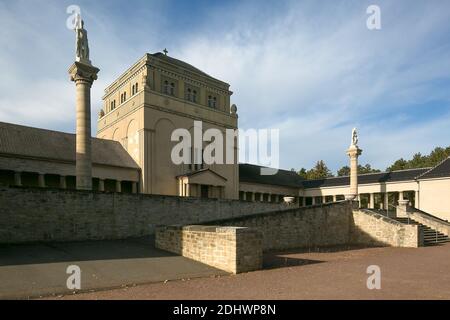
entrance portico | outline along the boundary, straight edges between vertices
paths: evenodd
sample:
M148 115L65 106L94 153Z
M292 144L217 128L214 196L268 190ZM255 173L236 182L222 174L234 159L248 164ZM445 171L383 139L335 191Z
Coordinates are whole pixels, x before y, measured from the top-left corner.
M208 168L209 169L203 169L191 172L178 176L179 195L187 197L216 198L224 198L224 190L226 183L227 179Z

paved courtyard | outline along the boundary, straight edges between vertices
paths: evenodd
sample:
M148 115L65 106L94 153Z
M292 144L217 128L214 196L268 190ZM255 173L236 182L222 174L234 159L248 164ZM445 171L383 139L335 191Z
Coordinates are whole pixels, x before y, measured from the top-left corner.
M237 275L192 279L188 281L171 281L164 283L156 283L128 288L57 297L63 299L450 299L450 244L446 245L414 249L400 248L377 248L328 250L324 252L289 252L266 254L265 259L265 270ZM378 265L381 269L381 290L368 290L366 286L367 277L366 270L369 265Z
M70 293L66 286L67 279L70 275L65 273L68 265L78 265L81 270L81 284L82 290L89 290L121 287L126 285L131 286L142 283L157 282L163 282L167 280L195 278L227 274L222 271L197 262L156 249L153 245L154 241L150 238L116 241L96 241L65 243L19 245L0 245L0 299L37 297L52 294Z

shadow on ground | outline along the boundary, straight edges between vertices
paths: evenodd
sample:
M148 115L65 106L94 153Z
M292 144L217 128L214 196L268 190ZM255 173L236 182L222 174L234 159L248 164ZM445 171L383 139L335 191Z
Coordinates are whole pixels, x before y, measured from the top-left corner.
M77 261L83 261L129 259L168 257L176 256L174 254L154 248L154 236L122 240L83 241L77 242L51 243L10 244L4 245L0 245L0 266L36 264Z
M327 253L338 252L367 249L367 246L347 245L343 245L341 246L324 247L308 248L301 248L278 251L269 251L264 253L263 265L263 269L272 269L288 267L299 266L304 266L313 264L324 263L328 261L315 260L298 258L292 257L288 257L288 255L295 255L309 253Z

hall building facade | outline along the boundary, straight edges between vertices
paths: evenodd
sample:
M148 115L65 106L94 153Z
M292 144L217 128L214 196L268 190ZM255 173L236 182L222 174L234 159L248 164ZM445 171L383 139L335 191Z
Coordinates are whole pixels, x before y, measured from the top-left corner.
M206 164L194 156L200 152L192 141L190 152L191 163L176 165L171 158L172 149L178 142L171 139L172 132L176 129L185 129L194 137L194 121L202 121L203 131L213 128L225 134L226 129L238 129L237 107L230 102L232 93L229 84L215 78L187 63L169 56L165 53L146 54L106 88L97 123L97 135L92 140L92 164L93 190L101 192L121 192L170 195L175 196L232 199L244 201L273 202L287 202L291 205L306 206L342 200L349 193L350 177L341 177L316 180L304 180L295 172L283 170L272 176L260 175L261 167L249 164L239 164L238 153L238 136L234 137L233 164ZM35 128L0 122L0 184L23 186L75 189L75 134ZM450 159L446 159L437 167L359 175L359 200L361 207L388 210L394 207L400 200L407 199L413 207L450 221Z

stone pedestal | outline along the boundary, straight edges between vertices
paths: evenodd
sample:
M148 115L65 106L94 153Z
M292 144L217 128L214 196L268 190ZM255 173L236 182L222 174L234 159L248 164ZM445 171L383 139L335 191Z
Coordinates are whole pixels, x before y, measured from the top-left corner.
M398 203L398 205L396 209L396 216L399 217L408 217L409 207L409 200L399 200Z
M349 194L345 196L347 197L353 196L355 197L351 200L356 200L358 197L358 158L360 154L361 156L362 150L360 149L355 145L351 145L349 149L347 150L347 154L350 158L350 187Z
M69 69L70 79L75 82L76 86L76 185L77 189L86 190L92 190L92 170L91 147L91 113L90 90L93 83L97 78L97 74L99 69L89 64L80 62L75 62Z

